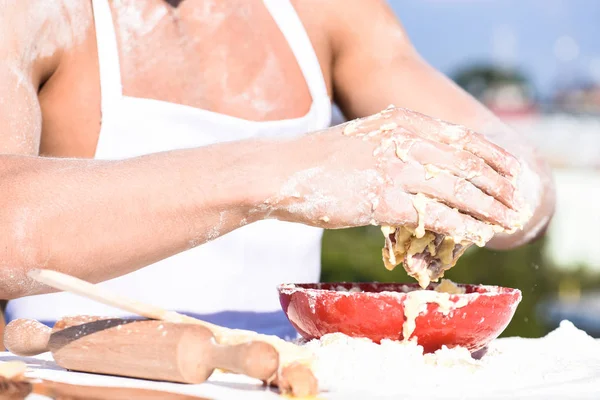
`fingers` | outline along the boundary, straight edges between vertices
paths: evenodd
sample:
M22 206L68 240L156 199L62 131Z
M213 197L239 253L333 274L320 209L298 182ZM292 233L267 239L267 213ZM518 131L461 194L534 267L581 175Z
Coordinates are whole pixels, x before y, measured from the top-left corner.
M403 187L405 191L415 194L422 193L464 213L471 215L482 221L497 225L509 230L519 226L519 214L494 198L484 193L470 182L464 179L443 171L426 179L427 170L421 164L411 161L399 167L398 172L394 174L397 184Z
M512 230L521 226L523 216L519 214L523 203L513 183L519 172L520 164L516 158L484 137L462 126L450 124L409 110L394 108L388 108L378 114L348 123L343 128L344 135L360 137L377 145L372 155L377 156L377 167L387 178L380 205L375 214L376 221L394 226L413 225L417 233L428 230L482 245L490 239L498 229Z
M516 192L514 185L506 178L499 174L480 158L466 151L458 150L442 144L431 141L425 138L419 138L414 141L407 154L407 158L415 160L424 166L426 171L426 180L446 171L460 178L467 180L487 194L492 196L505 205L516 210L522 206L522 201Z
M424 212L421 216L424 220L422 223L426 229L438 233L455 238L455 242L459 243L464 240L475 243L482 246L493 237L494 231L492 226L479 221L468 215L462 214L443 204L430 200L426 200L424 208ZM413 202L415 198L413 194Z
M506 151L488 140L482 135L474 132L468 129L463 126L451 124L413 111L399 108L388 109L380 113L384 118L386 124L393 122L419 135L441 143L447 144L459 149L467 151L482 159L490 166L501 174L511 179L517 176L520 169L520 165L517 159ZM370 120L368 125L372 125L376 121Z
M379 206L376 211L375 217L380 225L399 226L410 226L418 230L420 228L454 238L455 242L467 241L482 246L494 236L493 226L462 213L446 205L420 195L407 194L402 188L393 188L385 193Z
M516 158L503 149L489 141L481 134L468 130L468 134L463 138L459 144L462 148L485 160L492 168L511 179L518 176L520 169L520 163ZM455 143L447 143L450 144L457 144Z

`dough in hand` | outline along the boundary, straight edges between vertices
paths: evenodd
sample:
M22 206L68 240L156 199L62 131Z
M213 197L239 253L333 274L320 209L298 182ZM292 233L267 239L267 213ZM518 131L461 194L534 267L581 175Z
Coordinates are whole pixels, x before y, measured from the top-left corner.
M421 237L417 236L415 231L407 227L398 227L382 226L382 231L385 237L385 244L382 252L384 264L387 269L392 270L401 263L410 277L414 277L422 288L426 288L432 281L438 281L446 271L454 266L459 258L472 243L464 241L456 243L453 238L432 232L427 230Z

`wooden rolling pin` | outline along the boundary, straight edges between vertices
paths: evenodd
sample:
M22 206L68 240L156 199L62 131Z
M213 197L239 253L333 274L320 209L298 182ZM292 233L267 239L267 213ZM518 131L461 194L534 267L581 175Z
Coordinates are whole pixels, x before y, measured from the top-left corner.
M57 365L70 370L156 380L195 384L205 382L216 368L246 375L264 381L274 376L278 368L278 355L275 349L266 343L257 341L230 346L217 344L210 330L199 325L177 324L153 320L104 319L97 317L72 317L59 320L52 329L36 321L22 319L13 321L5 328L4 343L6 348L15 355L30 356L50 351Z
M282 391L299 397L315 395L318 393L318 382L312 370L313 353L306 349L272 335L264 335L251 331L236 329L229 329L158 307L133 300L110 292L98 286L69 275L52 270L42 269L33 269L28 274L30 278L56 289L69 292L114 307L148 318L176 323L194 324L204 326L210 330L220 345L236 345L253 341L262 341L273 346L279 355L279 369L276 375L264 382L277 385Z

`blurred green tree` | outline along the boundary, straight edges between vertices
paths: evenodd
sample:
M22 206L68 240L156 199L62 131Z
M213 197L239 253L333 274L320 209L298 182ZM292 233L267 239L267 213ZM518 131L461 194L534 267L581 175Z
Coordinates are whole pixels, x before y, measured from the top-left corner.
M515 85L524 89L529 96L533 97L533 89L527 76L522 72L516 69L491 65L480 64L478 65L472 65L458 69L453 76L453 80L460 86L476 98L480 100L484 100L486 94L490 89L497 88L508 85Z

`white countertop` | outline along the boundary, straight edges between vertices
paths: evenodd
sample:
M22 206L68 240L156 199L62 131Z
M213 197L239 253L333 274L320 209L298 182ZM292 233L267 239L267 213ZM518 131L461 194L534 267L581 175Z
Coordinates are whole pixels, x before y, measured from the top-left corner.
M479 366L473 369L470 361L456 366L448 365L448 353L436 355L438 366L431 370L423 369L422 359L412 357L407 350L393 343L386 345L362 344L344 339L335 343L328 339L326 344L321 344L323 353L336 354L326 363L322 363L316 375L328 381L338 390L319 394L318 399L417 399L520 399L537 400L560 399L600 399L600 340L591 338L568 322L546 337L538 339L509 338L494 340ZM267 388L258 381L239 375L216 373L205 383L198 385L188 385L73 372L67 371L57 366L49 353L34 357L18 357L5 352L0 354L0 362L20 360L28 364L27 376L74 384L96 386L129 387L160 390L214 399L282 399L275 390ZM27 400L46 398L36 395L30 395ZM431 372L419 375L415 370ZM382 371L388 371L387 375L382 377ZM425 384L429 392L422 391Z

